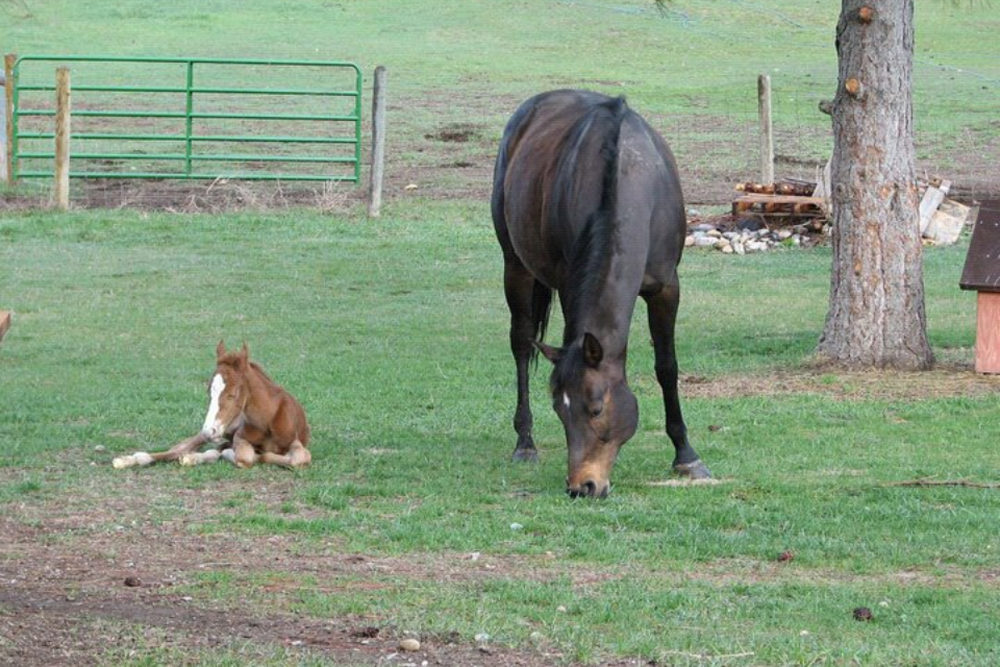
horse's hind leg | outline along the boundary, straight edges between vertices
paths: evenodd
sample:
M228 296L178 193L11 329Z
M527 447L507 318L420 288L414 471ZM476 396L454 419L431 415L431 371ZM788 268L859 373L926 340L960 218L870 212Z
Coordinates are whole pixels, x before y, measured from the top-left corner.
M533 349L533 342L535 331L532 315L532 306L535 287L535 278L518 262L509 260L505 262L504 280L505 294L510 314L510 346L516 364L517 384L517 406L515 412L513 426L518 435L516 447L512 455L514 461L537 461L537 450L532 438L533 418L530 405L529 390L529 365Z
M697 479L711 477L710 472L688 441L686 428L681 410L678 392L678 366L675 352L674 331L679 299L679 286L675 282L665 286L657 292L643 295L647 305L649 327L654 347L656 376L662 390L666 420L666 431L675 448L675 457L672 468L677 474Z

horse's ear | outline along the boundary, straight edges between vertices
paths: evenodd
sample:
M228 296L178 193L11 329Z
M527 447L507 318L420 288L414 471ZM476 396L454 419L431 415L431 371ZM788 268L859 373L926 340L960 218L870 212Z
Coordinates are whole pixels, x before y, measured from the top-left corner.
M219 361L224 357L226 352L225 349L224 340L220 339L216 349L217 361Z
M542 355L552 363L555 364L559 362L563 355L563 350L546 344L540 341L533 341L532 344Z
M585 333L582 345L585 363L592 368L597 368L603 359L603 349L596 337L589 333Z
M234 366L237 368L241 368L247 365L249 354L249 349L245 341L244 341L241 349L237 355Z

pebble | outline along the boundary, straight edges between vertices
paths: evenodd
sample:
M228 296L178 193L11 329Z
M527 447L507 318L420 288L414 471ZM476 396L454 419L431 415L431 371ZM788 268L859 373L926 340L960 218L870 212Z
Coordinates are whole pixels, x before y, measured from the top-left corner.
M510 525L510 529L513 531L518 531L523 529L523 525L515 522Z
M400 641L399 645L399 649L403 651L413 652L419 650L421 646L420 642L416 639L412 638L407 638Z
M490 634L483 632L477 633L474 637L475 641L480 644L488 642L490 639Z

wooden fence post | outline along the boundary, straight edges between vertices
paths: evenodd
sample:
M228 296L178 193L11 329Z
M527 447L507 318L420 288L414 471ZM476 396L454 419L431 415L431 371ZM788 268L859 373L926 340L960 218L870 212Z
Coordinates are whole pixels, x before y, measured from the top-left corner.
M760 139L761 181L762 185L772 185L774 181L774 149L773 144L771 95L770 76L761 74L758 78L758 94L760 129Z
M61 210L68 210L69 202L70 142L70 122L71 114L70 91L70 69L64 66L56 69L55 169L54 198L57 208Z
M372 150L370 176L369 203L368 213L369 217L379 217L382 198L382 184L384 172L386 115L385 97L386 70L384 66L379 66L375 69L372 108L373 119Z
M14 176L13 137L14 133L13 114L13 98L14 76L13 69L17 58L16 54L6 54L4 60L4 71L5 109L4 113L5 123L4 158L5 176L8 186L14 187Z

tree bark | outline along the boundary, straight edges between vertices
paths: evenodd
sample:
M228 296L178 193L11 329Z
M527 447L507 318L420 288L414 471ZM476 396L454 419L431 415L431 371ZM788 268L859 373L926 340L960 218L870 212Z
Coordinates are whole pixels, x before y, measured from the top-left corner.
M839 65L838 89L832 105L834 150L831 164L833 215L830 307L816 354L838 365L857 368L928 369L933 363L933 355L927 340L912 117L913 0L844 0L836 34Z

